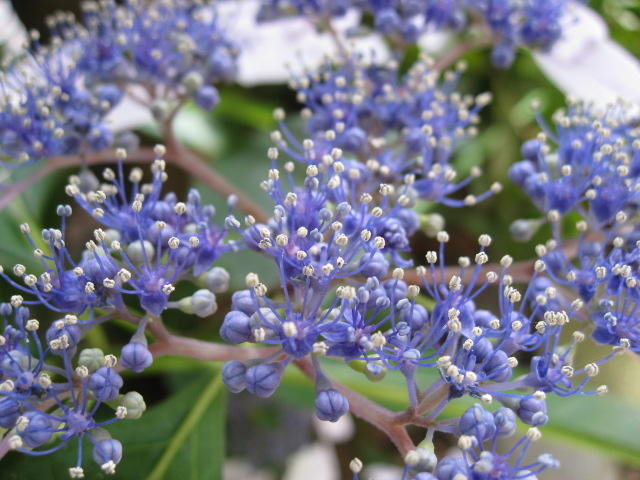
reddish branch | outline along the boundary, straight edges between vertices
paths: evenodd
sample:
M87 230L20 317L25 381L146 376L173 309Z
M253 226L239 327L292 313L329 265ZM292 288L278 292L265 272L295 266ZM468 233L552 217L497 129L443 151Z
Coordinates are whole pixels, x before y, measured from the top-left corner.
M167 148L166 161L180 168L205 184L218 194L225 197L231 195L235 195L238 200L237 204L241 210L251 215L260 223L266 223L269 217L260 206L243 193L242 190L233 185L224 177L217 172L199 156L186 148L171 135L167 134L165 139Z

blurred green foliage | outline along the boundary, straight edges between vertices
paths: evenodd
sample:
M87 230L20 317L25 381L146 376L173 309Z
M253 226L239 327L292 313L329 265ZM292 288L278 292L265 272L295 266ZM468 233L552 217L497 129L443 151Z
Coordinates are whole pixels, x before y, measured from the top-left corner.
M516 218L536 218L537 211L522 192L507 180L508 167L520 159L519 146L539 132L529 104L534 99L540 100L545 118L564 105L564 95L542 75L530 54L521 50L513 67L505 72L490 66L488 49L468 53L464 58L469 66L458 87L463 95L491 91L495 101L483 111L478 137L464 142L455 155L454 165L462 177L474 166L480 166L485 174L459 195L484 192L495 180L504 184L504 192L470 209L432 206L428 209L443 214L452 240L448 247L449 258L474 253L478 235L487 232L494 239L488 254L495 259L509 253L517 260L533 257L533 246L548 239L548 229L542 228L529 243L519 244L510 239L509 226ZM150 408L141 420L115 423L110 430L125 446L125 454L115 478L222 478L221 468L225 442L225 408L227 396L215 371L202 371L192 360L158 359L146 374L126 376L126 389L143 391ZM301 130L292 113L297 109L293 93L284 86L244 88L233 84L220 89L222 104L210 116L187 104L176 120L176 132L187 145L205 156L212 166L256 201L265 202L267 196L258 186L270 165L265 152L270 145L269 131L277 127L271 113L274 107L286 106L293 129ZM610 456L622 462L640 467L640 446L638 433L640 414L636 392L623 389L606 397L549 399L550 423L543 431L551 437ZM23 264L30 268L36 265L29 246L17 225L27 221L35 232L45 227L58 227L54 206L69 201L63 193L67 177L75 171L69 170L49 176L16 200L0 214L0 265ZM37 478L41 480L67 478L66 468L75 463L75 441L55 455L34 458L12 454L2 460L1 479ZM592 0L591 6L604 14L614 38L639 57L640 2L633 0ZM404 382L390 374L382 389L342 365L328 364L328 372L389 408L400 409L407 405ZM205 322L167 311L168 327L204 339L214 339L230 300L221 298L219 312ZM235 257L223 257L219 262L232 274L232 288L241 287L249 266L268 284L276 278L269 262L256 253L239 262ZM277 394L278 401L291 402L303 409L313 405L313 384L291 368ZM96 329L86 341L117 353L126 340L129 327L123 322ZM203 188L196 179L185 179L180 171L173 171L166 186L184 197L189 186L199 187L205 201L215 204L221 221L226 211L225 200ZM74 213L68 225L77 248L81 248L94 227L82 216ZM434 246L434 240L419 234L412 244L417 257ZM151 144L158 140L154 128L143 130L143 140ZM456 416L468 405L462 401L443 414ZM11 293L5 283L1 283L0 296L5 302ZM16 181L33 172L36 167L13 174ZM640 376L637 362L630 362L636 378ZM429 373L420 382L429 383ZM40 311L43 322L48 312ZM93 169L98 176L102 167Z

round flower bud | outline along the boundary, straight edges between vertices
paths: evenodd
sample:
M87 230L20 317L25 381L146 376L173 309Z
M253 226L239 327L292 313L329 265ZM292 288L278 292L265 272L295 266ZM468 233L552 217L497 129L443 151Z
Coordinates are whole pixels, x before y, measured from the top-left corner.
M368 380L373 381L371 382L376 382L380 381L384 379L387 373L388 369L382 362L378 363L368 362L365 368L365 372L364 373Z
M461 432L463 434L476 437L481 442L493 436L495 432L496 428L493 415L485 410L480 405L475 404L466 411L461 417L458 425Z
M52 436L54 428L48 416L40 412L32 411L28 411L24 415L28 421L28 425L23 430L18 432L26 446L32 448L39 447L50 440Z
M452 457L446 457L439 462L436 472L436 478L439 480L456 480L464 478L468 479L473 478L466 460L459 457L456 458Z
M472 347L471 352L476 358L476 363L482 362L493 350L493 346L490 341L485 337L474 342Z
M216 297L212 292L207 289L200 289L194 293L191 297L184 299L180 303L188 301L187 308L180 308L185 312L194 314L201 318L205 318L211 315L217 311Z
M119 402L119 406L126 407L127 413L125 418L130 419L136 419L140 418L146 409L146 405L142 396L142 395L134 391L132 391L125 394Z
M6 353L3 352L1 365L3 370L10 372L14 371L16 367L22 370L28 369L30 361L30 356L23 351L18 349L14 349Z
M232 296L232 310L237 310L247 315L252 315L256 310L251 294L248 290L241 290L236 292Z
M108 367L102 367L90 376L89 386L99 400L104 401L108 401L115 400L119 394L119 390L123 384L122 378L112 369Z
M7 429L10 429L15 426L16 421L21 414L20 408L20 404L9 397L5 397L0 400L0 427Z
M382 284L386 292L388 297L394 302L396 302L400 299L407 297L407 284L402 280L391 279L386 281Z
M498 431L498 435L506 437L510 436L515 433L517 424L516 417L515 413L510 409L505 407L501 407L494 412L494 422Z
M148 262L154 258L155 253L155 249L153 245L150 241L146 240L145 239L143 243L139 240L130 243L127 247L127 256L134 265L145 265L145 255Z
M47 342L52 346L51 353L62 356L65 349L70 353L74 354L77 343L82 339L82 332L78 326L74 324L62 324L63 320L59 320L51 325L47 331L46 336ZM54 344L58 348L53 348ZM62 329L58 327L62 325Z
M514 240L518 242L528 242L533 236L541 225L541 222L534 220L518 219L511 223L509 229L511 234Z
M496 350L489 358L482 367L487 376L487 379L497 382L503 382L509 379L512 374L512 370L508 363L508 355L502 350Z
M122 445L118 440L112 439L103 439L94 446L92 455L93 459L99 466L111 461L117 465L122 459Z
M516 413L518 416L525 424L533 426L543 426L548 422L548 418L546 410L546 400L537 400L534 398L525 398L520 401L519 407Z
M269 308L263 307L259 311L254 313L249 319L250 324L252 331L259 328L264 328L267 339L279 336L280 334L279 330L275 330L283 323L276 313Z
M212 292L218 294L227 291L229 284L230 275L224 268L218 267L214 267L206 273L205 278L205 282L208 289Z
M404 461L410 468L410 472L414 475L421 472L427 472L431 473L434 472L437 464L437 458L433 452L425 448L420 447L414 450L409 451L405 457Z
M123 347L121 353L120 362L124 367L133 371L134 372L139 373L149 367L153 362L153 357L145 344L136 342L131 342Z
M197 91L194 100L197 105L201 108L206 111L211 111L218 105L220 101L220 97L217 89L210 85L205 85Z
M389 264L382 253L377 250L372 256L369 252L362 256L360 260L360 265L365 267L358 273L364 277L374 277L381 280L385 278L389 268Z
M352 127L344 132L341 138L341 147L346 150L356 152L363 148L367 141L367 135L365 131L358 127Z
M168 283L162 290L155 291L148 294L139 296L140 302L140 306L152 316L159 317L167 306L169 295L174 288Z
M241 311L233 310L231 312L227 313L220 329L220 334L223 339L229 343L238 344L246 342L252 337L252 331L249 318L246 314Z
M223 381L229 390L234 393L238 393L242 391L246 388L246 376L247 370L246 365L241 362L234 360L226 362L222 369L222 377Z
M336 422L345 414L349 411L349 404L346 398L338 391L333 389L319 391L315 400L315 412L318 418L324 421Z
M430 473L424 472L419 472L414 478L413 476L413 480L439 480L435 476Z
M398 12L392 8L383 8L378 11L375 17L375 28L383 34L388 35L392 34L397 31L399 31L402 25L402 20Z
M262 398L266 398L272 395L279 384L281 379L279 368L278 368L273 364L261 364L248 368L246 374L246 387L248 391Z
M429 315L425 307L421 305L416 304L412 307L402 311L399 316L399 319L404 322L411 326L412 330L414 332L420 329L424 324L428 322Z
M101 367L105 365L105 358L104 354L102 350L97 348L91 348L89 349L83 349L80 353L78 361L78 366L85 366L89 371L89 373L93 373Z

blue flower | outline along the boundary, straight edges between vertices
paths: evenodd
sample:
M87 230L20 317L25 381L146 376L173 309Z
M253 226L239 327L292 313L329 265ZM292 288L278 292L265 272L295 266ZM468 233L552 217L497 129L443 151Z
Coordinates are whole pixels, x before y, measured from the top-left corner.
M83 25L58 25L63 28L62 37L77 48L79 65L91 83L108 81L142 85L153 98L193 98L198 105L207 110L214 108L220 102L214 83L232 80L235 75L238 47L226 33L213 7L205 6L191 0L175 0L144 5L128 0L122 6L111 0L98 4L86 4L83 17Z
M590 107L581 103L569 104L567 111L559 111L554 116L554 130L550 129L542 120L536 109L536 114L546 134L539 139L525 143L522 150L525 159L510 168L510 178L528 193L538 208L545 214L555 210L560 216L576 210L595 229L606 229L613 223L618 212L631 213L638 202L637 180L640 142L636 140L633 132L635 125L624 106L619 104L610 107L603 113L597 113ZM548 141L555 143L557 147L554 151Z
M12 162L1 161L0 165L10 168L16 168L30 164L43 158L103 150L111 146L114 134L107 126L105 117L120 100L123 94L119 88L104 81L92 86L83 85L84 75L79 66L70 58L71 52L62 45L56 45L49 49L40 49L36 41L31 57L26 64L20 63L4 73L1 80L3 93L0 99L0 153L16 161Z
M531 442L538 440L541 436L540 431L535 427L530 428L526 435L519 440L508 452L501 454L495 451L497 436L511 436L515 431L515 420L508 409L501 408L492 414L477 404L466 411L461 418L458 424L459 431L463 434L460 438L458 445L464 452L464 459L445 458L439 463L435 473L438 480L447 480L452 479L459 473L469 478L493 478L503 480L525 479L534 480L537 474L547 468L557 468L560 463L547 454L540 455L535 462L528 462L524 459ZM516 457L510 461L511 456Z

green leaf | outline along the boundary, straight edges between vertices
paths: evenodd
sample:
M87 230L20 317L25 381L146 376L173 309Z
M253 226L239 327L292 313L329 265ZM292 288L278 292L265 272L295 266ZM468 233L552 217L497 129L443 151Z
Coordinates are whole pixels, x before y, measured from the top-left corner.
M209 379L204 388L188 410L188 415L180 422L167 443L161 456L155 467L147 477L148 480L160 480L164 478L176 478L197 480L202 478L221 479L224 459L224 447L225 439L224 430L226 414L226 391L223 386L221 375L216 375L213 379ZM196 392L203 386L198 383ZM162 415L167 415L170 411L164 411Z
M235 121L242 125L248 126L260 130L266 130L273 127L274 123L273 114L274 109L278 104L269 100L265 100L250 94L240 89L234 89L230 88L225 90L220 104L215 111L215 116L221 118L224 122Z
M189 148L199 152L203 152L212 155L219 150L222 140L218 134L212 124L210 115L191 102L188 102L180 108L173 121L172 128L177 138Z
M226 391L219 373L208 370L181 388L167 400L151 408L138 420L123 420L106 427L112 436L123 443L123 458L114 475L109 479L144 479L151 480L178 478L182 480L221 479L225 449ZM65 448L53 454L41 457L32 457L12 451L2 462L2 479L14 479L37 478L41 480L68 480L68 467L74 466L77 453L77 443L74 438ZM83 465L86 479L102 479L106 478L92 459L90 443L85 439L84 446Z

